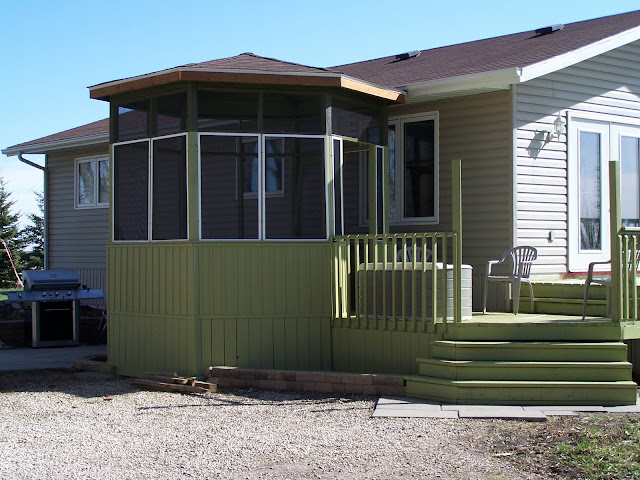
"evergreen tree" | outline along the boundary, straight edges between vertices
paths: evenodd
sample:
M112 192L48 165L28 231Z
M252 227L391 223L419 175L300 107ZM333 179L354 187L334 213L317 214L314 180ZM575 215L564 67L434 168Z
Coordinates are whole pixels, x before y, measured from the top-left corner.
M22 240L25 247L31 249L24 251L23 256L23 269L42 269L44 265L44 200L43 193L34 191L36 198L38 209L38 213L29 213L27 216L30 223L22 231Z
M20 273L22 269L21 257L23 245L23 241L18 222L20 217L19 213L13 213L12 209L15 203L11 198L11 194L7 189L5 180L0 177L0 238L7 244L12 256L16 271ZM11 288L17 286L17 280L13 270L9 256L5 250L4 245L0 245L0 288Z

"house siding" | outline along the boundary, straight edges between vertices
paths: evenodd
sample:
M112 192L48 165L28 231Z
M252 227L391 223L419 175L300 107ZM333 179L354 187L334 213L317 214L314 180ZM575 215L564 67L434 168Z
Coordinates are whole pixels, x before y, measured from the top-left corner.
M47 269L72 269L78 273L82 282L91 288L106 289L106 245L109 235L109 208L96 208L74 209L74 178L75 159L92 156L109 154L107 146L99 148L76 150L68 150L48 154L46 171L47 211Z
M628 122L637 124L640 120L640 42L635 42L591 59L515 87L516 126L517 130L516 147L517 202L516 206L517 244L532 245L538 249L539 257L531 272L535 275L548 275L567 273L568 237L567 135L548 143L544 142L544 131L551 129L559 112L570 112L571 117L599 118L604 121ZM554 233L554 241L549 240L550 231Z
M439 118L439 225L391 225L391 232L437 231L451 230L451 160L462 159L462 209L463 231L463 263L472 265L474 269L473 277L474 307L479 308L481 300L483 278L486 264L489 259L499 258L503 251L511 247L513 239L512 208L513 186L512 153L513 137L511 127L512 112L511 93L506 91L393 107L389 109L389 117L438 111Z

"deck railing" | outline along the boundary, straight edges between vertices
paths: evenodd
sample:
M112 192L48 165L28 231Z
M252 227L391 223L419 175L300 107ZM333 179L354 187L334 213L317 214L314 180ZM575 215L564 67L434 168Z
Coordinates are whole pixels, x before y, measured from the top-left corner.
M619 272L615 272L612 267L612 286L617 283L618 288L612 288L612 294L618 297L611 299L615 302L619 305L619 319L622 321L631 321L636 322L638 319L638 296L637 287L640 238L640 228L624 228L619 231L617 238L619 255L621 260ZM618 278L617 282L613 279L615 274Z
M459 237L455 232L440 233L347 235L333 237L333 310L335 319L343 325L356 323L358 327L409 330L417 331L419 323L423 329L428 322L443 323L446 330L447 320L459 323L462 317L461 288L461 260L458 245Z

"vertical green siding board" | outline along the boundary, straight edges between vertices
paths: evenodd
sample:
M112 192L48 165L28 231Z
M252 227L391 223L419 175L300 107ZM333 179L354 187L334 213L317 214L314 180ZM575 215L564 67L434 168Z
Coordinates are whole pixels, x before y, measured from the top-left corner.
M298 355L297 359L298 369L305 370L310 370L309 347L309 322L308 318L296 318L297 328L297 333Z
M322 362L321 369L329 372L332 368L332 352L331 331L330 320L328 317L320 319L321 325L321 331L322 353Z
M285 327L285 322L284 318L277 318L273 320L273 364L275 369L286 369L286 350Z
M238 367L243 368L247 368L251 366L250 357L249 323L251 320L245 318L237 319L237 339L238 349L237 353L238 359Z
M318 318L310 318L308 323L309 325L309 360L310 364L309 368L313 370L322 370L322 333L320 321Z
M253 368L258 368L260 364L261 360L261 336L260 325L259 320L255 319L248 319L249 329L250 355L250 363Z
M212 321L212 363L214 366L225 365L224 348L224 320L214 318Z
M298 369L298 350L299 346L298 342L297 325L297 320L290 318L284 318L285 338L285 363L286 369Z
M261 345L261 368L272 369L274 360L274 344L273 319L263 319L259 320L262 340Z
M224 333L225 335L224 347L225 351L224 356L225 360L225 364L231 366L237 366L237 348L236 343L237 339L236 330L236 325L237 319L225 319Z

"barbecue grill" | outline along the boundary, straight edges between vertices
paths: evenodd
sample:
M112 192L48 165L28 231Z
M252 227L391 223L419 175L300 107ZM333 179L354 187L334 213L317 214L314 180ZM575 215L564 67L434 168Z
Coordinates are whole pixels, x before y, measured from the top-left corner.
M27 270L22 272L24 287L24 291L12 291L2 292L12 301L31 302L32 308L32 347L63 346L69 346L78 345L79 323L79 300L102 299L104 295L102 289L90 289L82 285L76 272L64 270Z

